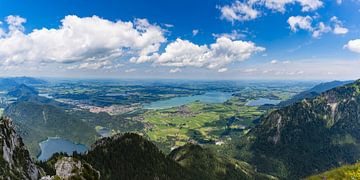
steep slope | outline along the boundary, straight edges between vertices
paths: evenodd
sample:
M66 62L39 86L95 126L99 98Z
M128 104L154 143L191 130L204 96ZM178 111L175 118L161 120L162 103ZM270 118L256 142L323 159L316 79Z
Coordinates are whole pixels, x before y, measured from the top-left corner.
M23 138L25 143L33 156L37 155L39 152L39 148L38 143L43 140L52 137L59 136L63 138L68 139L87 145L94 143L98 135L95 129L87 123L79 119L72 116L64 109L56 106L29 101L19 101L8 106L5 110L5 114L13 119L16 129Z
M360 80L353 83L332 89L323 93L315 98L310 100L305 100L272 112L268 115L261 118L261 123L239 140L234 141L235 151L235 157L246 161L256 166L259 171L267 173L283 178L295 178L304 177L324 171L334 167L338 167L343 164L354 163L360 159L360 135L359 131L360 127Z
M123 135L118 135L108 138L104 138L96 142L91 150L87 154L82 156L81 158L92 165L96 169L100 171L101 177L103 179L121 179L125 180L148 179L191 179L190 173L184 168L171 159L167 157L152 143L144 139L140 135L127 133Z
M309 176L311 177L306 178L306 180L325 180L323 179L329 180L348 179L360 179L360 163L357 163L353 165L345 165L338 168L333 169L322 173L317 175Z
M100 173L96 170L89 164L76 158L72 157L67 157L62 155L58 155L53 157L47 162L40 162L39 165L44 168L45 172L46 170L47 176L43 176L41 180L48 180L69 179L90 180L99 180L100 178Z
M342 86L354 82L352 81L333 81L329 82L321 83L315 86L308 90L302 92L298 94L287 100L281 102L279 105L281 107L287 106L300 101L304 99L310 99L315 97L328 90L332 89L336 87Z
M188 144L172 151L168 156L173 159L177 162L182 166L188 169L199 176L195 179L200 179L217 180L215 179L229 180L242 179L240 180L251 179L275 179L275 178L261 174L255 171L249 164L233 159L225 157L220 156L208 149L203 148L198 145Z
M0 179L8 179L17 180L30 179L35 180L39 178L39 171L33 162L20 137L17 136L15 132L11 126L11 121L7 119L0 118Z

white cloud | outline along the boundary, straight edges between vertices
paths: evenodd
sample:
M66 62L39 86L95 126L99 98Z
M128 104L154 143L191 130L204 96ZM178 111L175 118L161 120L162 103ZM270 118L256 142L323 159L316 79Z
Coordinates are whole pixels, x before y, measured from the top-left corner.
M336 3L340 5L341 3L342 5L342 0L336 0Z
M273 60L269 63L273 64L277 64L279 62L277 60Z
M120 63L114 64L109 61L101 61L97 62L88 62L72 65L66 67L66 69L70 70L83 69L91 70L108 69L116 69L124 66L124 64L118 64ZM59 67L62 68L62 66Z
M221 12L221 18L225 19L232 22L237 21L246 21L250 20L255 19L260 15L259 11L255 10L252 6L251 4L244 3L239 1L235 1L234 3L229 6L230 5L226 5L224 6L219 8Z
M348 29L340 26L339 25L335 25L334 30L333 29L334 34L347 34L348 33Z
M331 19L331 23L332 21L335 25L334 26L333 33L336 34L347 34L349 30L347 28L343 27L343 25L341 21L335 16L334 15Z
M192 35L195 36L199 33L199 30L198 29L194 29L193 31L192 29Z
M260 52L265 50L265 48L256 46L253 42L241 41L234 41L226 37L217 38L215 43L208 45L198 45L186 40L178 39L174 42L167 45L165 52L159 55L156 55L157 57L153 59L153 62L158 65L164 66L179 67L189 66L198 67L205 67L211 69L221 69L226 65L235 61L243 61L247 59L255 53Z
M296 2L300 3L300 4L302 7L302 11L306 12L307 11L312 11L317 9L323 6L323 2L319 0L296 0Z
M221 68L217 70L219 71L217 72L223 73L221 72L225 72L229 69L227 68Z
M302 7L302 11L304 12L317 10L319 8L323 6L323 2L320 0L246 0L241 2L237 0L230 5L226 5L219 8L221 12L221 18L229 21L234 23L236 21L246 21L250 20L255 19L260 16L261 12L260 13L261 6L271 10L282 13L286 12L286 6L289 5L298 4ZM253 8L258 6L258 9Z
M9 16L5 19L9 27L9 32L4 36L0 38L0 59L1 64L16 64L26 62L54 62L61 63L88 62L87 66L90 66L91 62L99 62L110 61L127 55L136 56L146 56L159 50L160 44L166 41L163 31L160 27L151 24L145 19L136 19L135 22L111 21L95 16L81 18L73 15L69 15L62 19L60 27L51 29L45 28L39 29L35 29L31 32L27 34L23 32L24 29L22 25L27 20L18 16Z
M19 31L24 31L24 28L22 24L26 22L26 19L19 16L15 16L12 15L8 16L7 15L6 21L9 26L9 28L10 32Z
M204 45L200 46L192 43L190 41L179 39L176 40L176 41L169 44L167 46L165 49L165 52L160 55L156 60L155 58L155 63L166 66L172 66L177 67L190 66L201 67L206 63L207 59L208 46Z
M1 38L6 35L5 31L1 28L0 29L0 38Z
M312 17L308 16L292 16L288 18L288 24L290 25L290 29L294 32L298 31L300 29L306 30L312 33L313 38L319 38L322 34L327 33L332 31L335 34L345 34L349 31L348 30L347 28L342 27L342 23L338 18L334 16L330 20L333 25L326 25L324 22L319 22L316 27L312 25L314 20Z
M173 28L175 26L172 24L164 24L165 27L169 28Z
M323 6L323 2L319 0L254 0L264 4L265 6L266 7L272 10L274 10L280 12L285 12L286 10L286 5L293 4L297 3L301 5L302 9L302 11L306 12L315 10Z
M89 69L96 70L102 68L106 67L105 66L110 64L110 62L108 61L103 61L101 62L90 62L92 63L88 62L82 63L78 65L73 65L66 68L68 69Z
M351 51L358 53L360 53L360 39L356 39L354 40L350 40L345 46L344 44L344 48L346 48Z
M327 32L331 31L331 28L323 23L324 22L320 22L317 28L313 31L312 35L315 39L316 38L320 37L323 33L327 33Z
M169 72L171 73L175 73L183 71L179 68L173 68L175 69L170 69Z
M289 16L287 23L288 21L288 25L289 24L292 31L295 32L299 29L305 29L303 30L313 31L312 22L312 18L309 16L291 16L290 18Z
M212 35L217 38L222 37L226 37L232 40L234 40L246 37L247 36L238 30L232 30L231 33L214 34Z
M133 68L131 69L126 69L125 72L128 73L135 72L137 70Z

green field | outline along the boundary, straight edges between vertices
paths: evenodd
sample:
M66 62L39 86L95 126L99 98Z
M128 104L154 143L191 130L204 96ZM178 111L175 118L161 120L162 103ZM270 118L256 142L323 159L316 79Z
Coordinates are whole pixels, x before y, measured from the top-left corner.
M149 111L143 115L144 117L144 121L149 124L148 128L145 130L148 137L153 141L166 144L171 147L183 145L191 140L200 143L208 143L212 144L219 141L226 139L228 132L235 131L241 131L246 128L254 125L252 121L264 113L264 111L260 110L256 107L245 106L245 103L241 103L235 97L222 104L206 104L199 102L191 103L185 106L170 108L171 109L155 110Z

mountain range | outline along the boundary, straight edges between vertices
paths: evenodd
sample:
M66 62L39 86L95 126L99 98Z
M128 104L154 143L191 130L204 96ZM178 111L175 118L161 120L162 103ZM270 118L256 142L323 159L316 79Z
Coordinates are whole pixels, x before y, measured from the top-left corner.
M47 161L35 163L20 138L15 132L10 119L0 119L1 152L0 157L0 174L2 179L37 179L41 177L45 179L69 178L78 179L278 179L294 179L327 177L333 174L339 175L344 174L349 175L348 171L356 174L356 169L345 165L356 163L360 158L360 135L358 131L360 127L360 80L344 85L327 90L314 97L301 100L284 107L271 111L259 119L259 124L248 131L244 131L244 136L233 137L228 147L228 154L221 155L216 150L194 144L189 144L176 148L167 155L158 149L156 145L143 137L133 133L118 134L110 137L100 139L95 142L87 153L70 156L63 154L57 154ZM342 168L319 174L323 172L338 167ZM46 114L52 114L51 110Z

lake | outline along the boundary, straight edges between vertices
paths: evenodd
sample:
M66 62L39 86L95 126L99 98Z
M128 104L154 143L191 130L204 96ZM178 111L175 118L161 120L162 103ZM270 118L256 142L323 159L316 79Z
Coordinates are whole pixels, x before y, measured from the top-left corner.
M144 105L144 109L163 109L175 107L187 104L196 101L200 101L206 103L222 103L226 101L232 97L232 93L212 91L213 92L208 92L204 94L200 95L189 96L181 97L176 97L169 99L165 100L157 101L147 104Z
M270 104L275 105L281 102L281 100L274 100L266 98L258 98L260 99L252 100L249 101L245 104L248 106L259 106L267 104Z
M88 149L85 145L81 144L77 144L73 142L72 141L57 137L49 137L48 139L39 143L40 149L41 147L41 152L39 156L38 155L38 160L43 161L45 161L49 159L54 154L58 152L64 152L70 155L75 151L79 153L83 153L87 151Z

